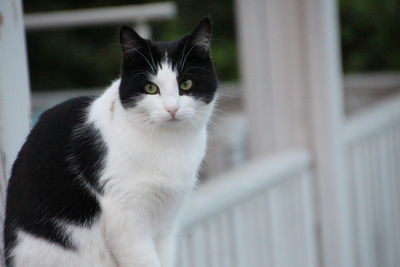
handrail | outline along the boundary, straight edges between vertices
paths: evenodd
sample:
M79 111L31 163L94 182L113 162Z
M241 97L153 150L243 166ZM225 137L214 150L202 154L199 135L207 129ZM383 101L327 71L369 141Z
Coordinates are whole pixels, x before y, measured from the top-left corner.
M161 3L157 3L138 5L131 5L112 7L107 7L87 9L60 11L25 14L25 26L27 30L39 30L61 28L70 28L88 26L95 26L108 24L131 23L135 22L138 23L143 24L151 20L156 20L172 18L177 12L176 4L172 2L165 2Z
M307 169L311 166L311 157L309 151L293 151L280 154L276 156L259 158L224 174L213 178L201 185L192 195L188 203L185 207L182 219L182 225L183 229L188 229L199 223L204 221L225 210L247 199L251 198L254 194L285 180Z
M400 126L400 94L385 100L371 107L366 109L361 112L350 117L345 124L344 139L345 143L353 143L368 137L380 131L384 128L389 126L396 122Z
M351 90L360 90L365 91L377 89L381 89L400 88L400 72L380 72L364 73L360 73L348 74L344 76L344 88Z

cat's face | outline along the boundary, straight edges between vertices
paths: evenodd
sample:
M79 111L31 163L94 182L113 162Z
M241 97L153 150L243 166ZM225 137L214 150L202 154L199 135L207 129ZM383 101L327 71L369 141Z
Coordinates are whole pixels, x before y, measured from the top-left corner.
M177 41L171 42L155 42L143 39L134 31L130 28L125 26L121 28L120 36L123 53L123 61L121 81L119 92L121 102L126 111L144 124L154 124L171 127L179 125L195 125L206 121L213 106L217 85L216 76L209 52L211 29L210 19L206 18L202 20L192 33Z

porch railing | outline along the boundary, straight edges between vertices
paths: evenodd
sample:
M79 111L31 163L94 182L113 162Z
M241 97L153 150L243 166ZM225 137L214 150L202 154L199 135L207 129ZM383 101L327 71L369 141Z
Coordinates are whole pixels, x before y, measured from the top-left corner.
M316 238L317 224L314 208L316 204L313 198L314 183L312 161L309 154L305 151L285 153L275 157L258 159L207 182L197 189L185 210L178 252L178 267L189 266L233 266L237 267L248 266L258 267L281 266L318 266L318 251ZM346 192L350 193L349 200L351 238L355 267L388 267L397 266L400 259L400 174L400 95L380 103L350 118L346 122L343 137L344 156L346 160Z
M398 266L400 261L400 215L400 95L392 99L389 99L349 119L346 126L345 138L346 146L345 154L347 165L347 186L350 192L350 204L353 239L354 254L356 261L356 267L385 267Z
M315 231L311 162L310 155L304 151L286 153L272 158L261 158L246 165L223 175L204 184L196 191L185 211L183 218L183 228L179 248L178 266L209 267L288 266L311 267L316 266Z
M163 20L173 18L177 13L177 8L175 3L171 2L163 2L161 3L154 3L138 5L131 5L85 9L60 11L46 12L26 14L24 18L25 24L25 28L30 31L39 30L45 30L65 28L80 28L85 27L118 24L125 23L134 24L135 28L144 38L151 38L151 30L148 23L152 21Z

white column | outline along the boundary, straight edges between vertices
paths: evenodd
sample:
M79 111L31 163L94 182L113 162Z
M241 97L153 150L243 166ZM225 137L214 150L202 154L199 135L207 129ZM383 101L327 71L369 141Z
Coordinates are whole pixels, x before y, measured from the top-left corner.
M237 23L239 38L242 87L250 129L249 145L251 155L256 156L267 154L291 148L303 148L308 146L307 132L307 91L305 86L304 50L302 14L302 0L236 0Z
M0 3L0 65L0 133L0 147L5 166L4 167L7 178L10 173L11 166L19 150L25 139L29 129L30 100L27 62L26 53L22 6L20 0L1 0Z
M29 130L29 121L30 105L28 75L25 42L22 5L20 0L1 0L0 3L0 229L3 229L4 207L6 180L9 177L11 166ZM0 253L1 255L3 239L2 235L3 231L0 231ZM0 266L4 266L3 258L0 254Z
M319 256L322 267L353 267L353 250L351 241L347 196L343 157L343 114L342 77L339 51L337 6L335 0L236 0L237 23L239 35L242 87L248 119L250 135L249 141L251 156L255 156L298 147L312 150L315 163L315 181L314 185L317 202L320 247Z
M1 228L0 237L0 266L4 266L5 265L4 260L4 255L1 253L4 251L3 236L3 229L4 225L3 224L5 216L5 194L6 184L5 173L2 164L2 157L0 153L0 230ZM0 133L0 139L1 137L1 131Z
M345 178L343 131L344 121L343 93L342 84L341 58L339 50L337 4L335 0L305 0L305 17L306 29L305 34L308 59L307 63L310 95L311 140L316 162L316 188L320 225L320 234L322 261L324 267L354 267L354 251L352 247L349 210L348 194Z

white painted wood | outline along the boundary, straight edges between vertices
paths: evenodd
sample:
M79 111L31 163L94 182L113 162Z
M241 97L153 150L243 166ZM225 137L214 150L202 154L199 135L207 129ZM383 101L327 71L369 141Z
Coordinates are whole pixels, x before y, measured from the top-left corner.
M6 182L5 171L3 167L3 162L1 152L0 154L0 231L1 229L0 238L0 266L4 266L5 265L4 260L4 251L3 236L3 232L5 213L5 202ZM0 132L0 139L1 137L1 130Z
M397 95L363 111L363 112L350 117L346 122L344 130L344 141L350 144L375 135L380 132L385 128L392 125L400 125L400 95Z
M306 134L307 118L306 88L305 78L304 57L305 53L303 35L304 23L299 21L303 18L302 11L303 0L296 1L288 0L236 0L237 27L239 39L242 86L249 126L249 140L250 152L253 157L288 149L307 147L308 139Z
M353 159L347 165L347 176L350 181L349 185L354 195L355 204L350 206L353 217L352 237L355 244L356 267L387 267L396 266L400 259L399 251L400 247L400 199L399 195L400 181L400 170L399 166L400 158L400 120L395 115L400 116L397 109L393 108L400 99L394 99L386 102L378 108L376 107L359 116L353 118L345 125L348 129L347 133L352 133L346 140L348 144L347 154ZM368 127L360 126L369 121L373 125ZM376 119L382 120L377 123ZM387 114L382 114L383 110Z
M396 184L400 182L399 172L396 171L396 167L398 166L398 161L400 157L396 158L396 153L399 148L400 150L400 145L396 143L395 138L400 136L400 134L396 134L396 128L388 134L387 144L388 150L388 165L389 175L388 188L389 192L386 193L389 195L388 204L390 207L390 219L391 223L390 234L392 241L390 245L391 249L391 256L392 260L390 264L395 265L398 260L398 254L397 252L400 247L400 212L391 212L394 211L400 211L400 198L396 188Z
M220 176L205 182L193 195L189 203L182 223L184 228L189 228L197 223L217 214L225 209L249 198L261 191L265 188L274 184L278 184L294 175L299 171L309 167L311 163L311 159L306 151L294 151L279 154L273 157L266 157L255 160L243 165Z
M2 23L0 26L0 116L1 137L0 143L5 159L5 164L6 176L8 177L11 166L24 140L29 129L29 123L30 105L28 75L25 45L24 27L23 26L21 1L17 0L5 0L0 2L0 11L2 18Z
M307 59L309 90L310 88L311 132L312 145L315 154L317 186L316 191L320 224L321 260L324 267L348 267L353 266L353 250L350 235L350 231L348 194L346 184L343 156L343 146L341 138L343 127L342 79L339 49L338 32L337 3L333 0L305 0L304 10L306 27L305 34L307 45Z
M141 37L147 39L151 39L152 35L152 31L150 25L146 23L141 22L136 24L135 24L134 28Z
M313 219L315 204L308 194L312 192L310 176L311 163L307 153L298 151L284 154L271 158L266 158L255 161L217 178L212 179L201 186L193 195L182 217L183 225L180 245L186 248L178 249L180 261L178 267L192 266L227 267L261 267L284 266L314 267L316 262L315 223ZM191 265L183 265L189 261ZM203 245L207 244L208 251Z
M175 16L177 12L176 4L172 2L165 2L161 3L154 3L139 5L131 5L112 7L107 7L77 10L27 14L25 17L25 25L28 30L39 30L59 28L67 28L89 26L94 26L110 24L131 23L142 23L154 20L159 20L171 18Z
M20 0L4 0L0 2L0 111L0 212L0 266L3 266L3 232L4 206L6 183L6 179L9 178L11 166L22 144L29 129L29 113L30 107L28 77L26 57L24 31L22 19L22 9Z
M384 89L391 88L395 88L400 89L400 72L392 71L388 72L384 72L367 73L363 73L349 74L344 76L344 86L347 90L352 91L356 90L359 91L367 91Z
M6 179L9 177L11 166L24 140L29 128L29 112L30 108L28 79L26 58L24 30L22 19L22 9L20 0L5 0L0 2L0 104L0 202L0 266L4 266L2 253L3 233L4 206Z
M301 194L303 205L301 211L304 217L304 220L302 224L303 230L304 235L302 241L304 244L304 248L306 257L306 261L305 266L310 267L317 267L320 255L318 255L316 247L317 247L317 223L316 214L314 206L315 201L313 192L314 190L314 178L311 170L307 170L309 171L304 172L302 180L302 189Z

